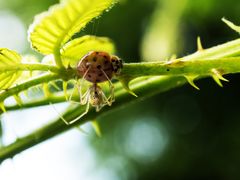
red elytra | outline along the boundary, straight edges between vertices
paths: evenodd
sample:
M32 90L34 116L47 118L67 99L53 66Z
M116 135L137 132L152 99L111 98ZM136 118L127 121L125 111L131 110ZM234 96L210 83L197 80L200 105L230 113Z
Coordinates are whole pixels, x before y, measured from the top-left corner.
M86 80L92 83L92 84L84 94L82 94L82 81L79 85L77 80L76 86L78 86L80 101L81 106L86 104L86 109L81 115L74 119L69 122L62 118L65 123L69 125L77 121L87 113L90 105L96 108L97 112L106 105L111 106L115 99L114 94L114 87L111 81L112 77L119 74L123 66L122 64L122 60L115 56L111 56L105 52L91 51L80 60L77 66L77 74L79 78L83 78L80 80ZM97 83L108 81L110 90L108 98L105 94L101 88ZM69 99L71 101L72 96L74 89Z
M91 51L81 59L77 66L78 76L82 77L88 81L93 83L97 83L107 81L112 79L113 75L118 73L122 67L122 61L116 56L110 56L108 53L104 52Z

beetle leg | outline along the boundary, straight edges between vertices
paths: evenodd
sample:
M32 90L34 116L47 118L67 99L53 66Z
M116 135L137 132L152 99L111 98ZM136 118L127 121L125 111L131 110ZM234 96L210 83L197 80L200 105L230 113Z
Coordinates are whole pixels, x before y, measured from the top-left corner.
M82 87L86 76L90 68L90 66L84 74L81 80L81 83L77 85L79 86L77 86L78 88L80 100L80 104L83 104L81 105L86 104L87 101L85 97L87 95L88 91L86 92L82 95Z
M70 125L81 119L82 117L88 113L90 106L90 101L88 100L87 102L85 111L79 116L76 118L68 122L68 125ZM89 97L88 98L89 100Z
M110 94L108 98L107 99L109 103L108 104L110 107L113 101L114 103L115 99L114 90L114 85L113 84L105 72L101 69L101 70L106 78L107 78L109 85L110 90ZM103 93L105 97L106 97L104 93Z

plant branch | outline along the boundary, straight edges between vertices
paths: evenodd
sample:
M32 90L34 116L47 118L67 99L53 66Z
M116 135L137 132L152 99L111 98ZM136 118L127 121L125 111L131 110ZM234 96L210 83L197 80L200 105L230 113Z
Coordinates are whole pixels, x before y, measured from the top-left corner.
M17 105L19 104L11 105L6 105L5 108L8 111L16 110L20 109L36 107L40 106L49 105L49 102L54 103L59 103L66 102L66 98L64 93L62 92L54 92L56 93L51 93L50 96L45 96L41 97L38 99L32 99L22 102L21 106ZM78 92L76 92L72 94L72 90L74 89L71 89L67 90L67 96L69 97L71 93L72 97L72 100L77 101L75 102L79 101L79 96ZM116 82L115 84L114 82L114 87L115 91L122 89L122 86L120 82ZM134 83L148 79L146 76L145 78L141 78L134 80ZM101 87L104 91L108 91L108 86L101 86Z
M37 64L17 64L13 66L14 65L5 65L0 68L0 73L2 73L8 71L50 71L54 73L59 73L59 68L55 66L51 65L43 64L38 63L40 64L35 63Z
M125 64L121 76L127 76L134 77L148 75L158 75L168 73L167 76L144 77L133 80L130 84L131 89L142 98L136 98L129 95L122 87L121 89L118 82L115 89L116 100L111 107L104 107L102 111L96 113L94 109L90 108L89 112L79 121L77 123L70 126L65 125L60 118L53 122L28 135L17 140L13 143L0 149L0 161L13 156L18 153L30 147L65 131L77 125L81 125L89 120L97 118L103 114L111 111L123 105L126 105L130 102L138 101L153 95L164 92L182 85L187 82L185 78L178 76L192 75L200 75L200 78L211 75L212 69L216 69L223 74L228 73L236 73L240 71L239 57L234 57L240 54L240 39L238 39L209 49L198 51L191 55L175 60L173 60L167 63L165 62L153 63ZM85 106L71 106L64 115L64 118L69 121L79 116L85 110ZM59 76L50 74L45 78L38 80L38 83L34 82L33 85L55 79L59 78ZM60 95L50 100L57 102L61 102L65 101L63 95ZM43 99L43 101L35 101L35 105L44 105L49 99ZM19 90L12 88L12 94L18 93ZM24 86L20 86L23 91ZM0 93L0 101L2 97ZM166 68L170 69L168 72Z
M126 63L122 72L122 76L126 76L125 75L133 77L150 76L162 75L181 76L187 76L196 75L205 77L213 75L213 69L216 69L223 74L236 73L240 72L240 57L228 57L230 58L205 59L197 60L193 60L183 61L184 58L175 60L171 62L158 62L136 63ZM21 107L17 105L6 107L7 110L13 110L21 108L26 108L39 106L44 105L48 105L50 102L55 103L64 102L66 101L65 97L63 93L59 93L57 94L53 94L50 96L24 103ZM76 93L72 98L78 100L78 95ZM120 83L115 83L115 87L120 87Z
M197 52L179 59L176 59L168 62L164 61L149 63L125 63L121 75L123 77L129 76L132 79L136 77L147 76L160 75L183 76L193 75L206 76L212 75L212 70L217 69L221 74L234 73L239 72L240 68L240 57L233 57L239 55L240 55L240 38L211 48L197 51ZM17 106L5 107L9 110L11 110L26 107L33 107L48 104L49 101L53 102L64 102L65 99L63 94L59 96L53 96L46 98L39 99L24 103L22 107ZM66 69L65 75L64 73L61 78L65 78L65 80L71 79L76 72L76 69ZM119 85L116 86L120 87Z
M18 94L20 92L25 90L29 88L45 82L48 82L59 78L60 76L56 74L51 74L47 73L33 78L27 81L17 85L11 88L5 90L0 93L0 102L3 102L6 98L11 96L14 95Z
M64 68L61 57L60 50L58 49L54 51L54 58L56 65L60 68Z
M230 58L203 59L191 60L187 60L187 61L183 58L165 62L157 62L135 63L126 63L122 71L122 76L129 76L135 78L135 77L146 76L166 75L179 76L185 76L192 75L203 76L212 75L212 70L215 69L219 70L222 74L235 73L236 73L240 72L240 57L228 57Z
M125 76L133 78L139 76L140 74L145 75L189 75L187 74L196 75L207 75L211 74L211 68L223 70L225 67L227 71L222 73L233 73L239 72L239 68L240 62L239 62L239 57L235 57L240 55L240 38L214 47L206 49L202 49L198 46L199 50L192 54L179 59L168 61L157 62L151 63L136 63L126 64L122 72L122 76ZM200 39L199 40L199 44L201 44Z
M138 101L144 98L137 98L130 95L123 89L119 89L115 92L116 96L116 102L110 107L104 107L104 110L97 113L93 108L90 108L89 113L85 116L79 121L75 124L68 126L59 118L55 121L50 123L47 125L24 137L20 138L13 143L7 146L0 149L0 162L7 158L9 158L22 151L32 146L52 137L69 129L76 126L76 125L80 125L88 121L96 118L103 114L111 111L127 103ZM144 81L138 81L131 86L134 91L140 96L146 98L162 92L164 92L182 85L187 81L183 78L179 77L153 77L147 79ZM65 114L64 118L69 121L74 118L78 117L85 109L85 106L77 106L72 108Z

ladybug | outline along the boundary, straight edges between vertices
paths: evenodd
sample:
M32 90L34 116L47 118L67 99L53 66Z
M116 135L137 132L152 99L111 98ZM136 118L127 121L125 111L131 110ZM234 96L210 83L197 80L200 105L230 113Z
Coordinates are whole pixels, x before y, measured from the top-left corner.
M87 114L90 106L95 107L97 112L106 105L110 106L115 99L114 94L114 87L111 81L112 77L119 75L123 67L123 63L121 59L116 56L112 56L105 52L91 51L80 59L79 63L77 65L77 78L81 78L81 83L77 80L74 87L72 92L68 100L71 102L72 100L72 96L77 86L80 98L80 102L73 102L82 105L86 105L86 108L84 112L76 118L68 122L61 115L60 118L68 125L73 124ZM97 83L108 81L110 89L110 94L108 98L101 88ZM82 87L84 79L92 83L92 84L84 94L82 94Z
M64 121L67 124L71 124L75 122L88 113L89 108L90 106L95 107L97 112L106 105L111 106L112 102L115 100L114 95L114 87L111 81L114 75L119 75L123 66L122 60L116 56L112 56L105 52L92 51L82 57L77 66L77 76L81 78L81 83L76 82L75 87L77 85L80 98L80 105L86 105L86 110L79 116L70 122ZM110 94L107 98L100 86L98 86L98 83L104 82L108 81L110 89ZM85 93L82 94L82 90L83 80L86 80L92 83L92 84ZM69 100L71 101L72 94Z
M79 76L85 79L90 82L94 83L98 83L106 81L110 81L114 75L119 75L120 72L123 66L122 60L116 56L111 56L107 53L105 52L91 51L80 60L77 66L77 70L78 76Z

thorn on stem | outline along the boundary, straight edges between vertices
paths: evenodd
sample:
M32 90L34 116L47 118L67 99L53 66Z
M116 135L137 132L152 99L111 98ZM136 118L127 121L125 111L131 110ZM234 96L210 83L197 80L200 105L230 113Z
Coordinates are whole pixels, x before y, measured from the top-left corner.
M102 134L100 126L98 122L96 121L98 120L94 120L90 122L92 123L91 124L93 128L94 129L96 134L98 137L102 137Z
M199 52L204 50L202 44L201 39L198 35L197 40L197 51L199 51Z
M194 82L194 80L198 77L196 76L184 76L190 85L194 87L195 89L200 90L200 89Z
M46 98L49 98L51 93L50 92L49 88L47 83L44 83L43 86L43 91Z
M224 18L222 18L222 21L225 23L232 29L239 33L240 33L240 26L237 26L231 22Z
M223 86L220 80L227 82L230 82L228 80L224 78L220 72L221 71L215 70L217 69L213 69L211 70L212 74L212 77L217 84L221 87L223 87Z
M64 95L66 100L68 100L67 89L68 82L67 81L63 81L63 85L62 83Z
M119 79L124 89L130 94L136 97L138 97L129 87L129 82L131 81L123 79Z
M22 106L23 104L21 97L17 94L13 95L13 96L15 100L19 106Z
M6 113L6 108L5 110L4 102L0 102L0 108L2 111L2 112Z

